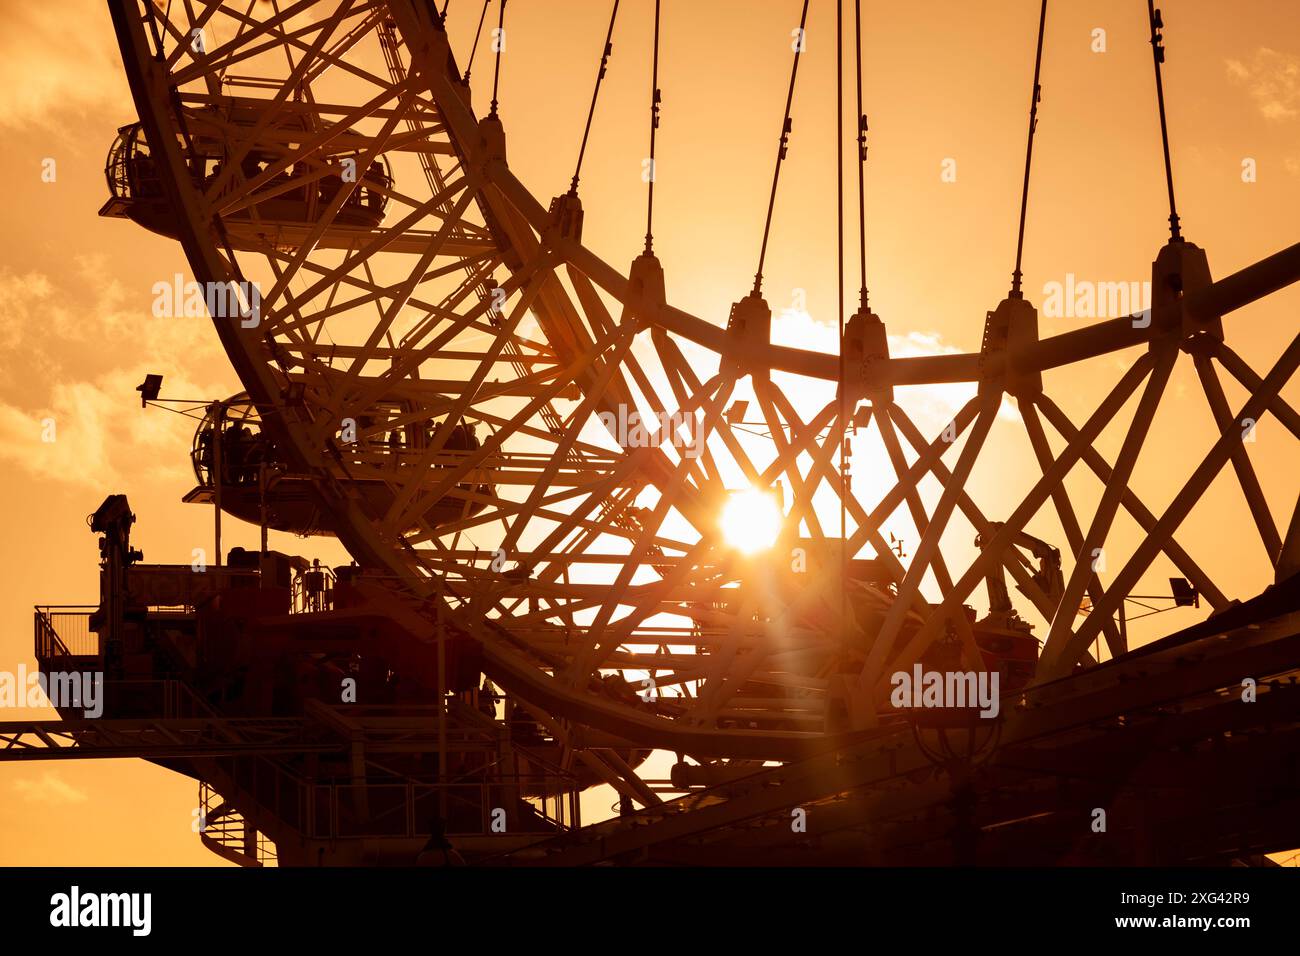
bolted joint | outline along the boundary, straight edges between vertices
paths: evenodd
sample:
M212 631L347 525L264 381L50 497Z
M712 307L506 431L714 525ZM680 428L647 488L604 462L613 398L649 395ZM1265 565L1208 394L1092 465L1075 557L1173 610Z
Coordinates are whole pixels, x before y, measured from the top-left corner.
M1150 345L1154 348L1159 340L1174 336L1185 347L1199 337L1207 336L1223 341L1222 319L1217 315L1199 315L1188 307L1189 298L1209 288L1213 283L1205 251L1193 243L1181 239L1170 241L1161 249L1152 265L1150 316L1142 317L1150 323Z
M768 372L764 354L770 343L771 321L772 315L770 307L760 293L753 292L732 305L728 318L727 331L731 346L724 360L724 367L735 370L737 377L752 373L766 379Z
M502 163L506 163L506 146L504 128L498 116L490 115L479 121L480 144L482 149L482 159L484 163L499 159Z
M891 404L894 396L892 385L880 383L874 369L886 367L889 359L888 337L884 322L865 305L845 322L841 351L843 360L845 399L855 401L865 397L874 404Z
M995 310L987 313L980 355L980 391L996 390L1019 396L1040 394L1042 390L1041 372L1028 363L1027 352L1039 343L1038 312L1030 302L1019 296L1007 296Z
M657 310L666 303L664 270L654 253L646 252L634 259L628 273L628 289L630 310L632 314L639 315L648 310Z
M581 201L576 192L571 191L553 198L549 208L552 219L552 228L560 238L581 242L584 214Z

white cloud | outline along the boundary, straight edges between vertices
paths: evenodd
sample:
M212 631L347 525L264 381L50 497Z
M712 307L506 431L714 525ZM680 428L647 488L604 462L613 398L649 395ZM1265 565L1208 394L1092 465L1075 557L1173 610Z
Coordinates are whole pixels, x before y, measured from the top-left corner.
M89 798L85 793L62 780L52 772L46 771L37 778L19 778L13 782L13 789L27 801L44 805L55 804L74 804L86 802Z
M953 416L975 393L976 386L966 383L943 383L897 388L895 394L896 401L928 435L947 424ZM805 311L786 310L773 317L772 343L832 354L838 354L838 330L836 326L818 321ZM890 357L903 358L952 354L960 354L962 350L948 343L936 331L914 331L888 335ZM806 418L834 397L834 383L828 383L822 388L810 388L800 380L798 388L786 390L793 404ZM1012 402L1004 398L998 416L1006 420L1020 421L1019 413ZM780 381L793 382L792 378L773 377Z
M141 364L132 367L114 369L92 381L74 381L54 385L46 402L42 406L26 407L6 402L0 404L0 458L40 479L94 488L123 483L127 474L149 462L144 476L154 479L182 480L189 469L182 456L196 422L158 409L143 410L132 403L132 393L152 366ZM177 389L192 393L191 386L181 385Z
M1263 117L1268 120L1279 122L1300 118L1300 56L1277 51L1261 46L1248 63L1233 58L1225 61L1226 72L1233 82L1245 88Z
M182 480L189 467L185 457L196 422L164 410L139 408L135 389L149 371L165 373L169 393L188 397L216 394L211 385L199 386L183 372L207 364L225 367L209 322L202 319L159 319L152 316L142 295L131 309L131 297L100 255L75 258L67 280L56 282L44 274L0 272L0 358L13 372L0 387L0 459L41 480L98 488L131 480Z
M59 132L69 131L76 119L104 109L115 110L130 99L106 6L94 0L62 0L56 3L21 3L5 5L5 29L0 32L0 86L6 93L0 100L0 127L12 130L37 129Z

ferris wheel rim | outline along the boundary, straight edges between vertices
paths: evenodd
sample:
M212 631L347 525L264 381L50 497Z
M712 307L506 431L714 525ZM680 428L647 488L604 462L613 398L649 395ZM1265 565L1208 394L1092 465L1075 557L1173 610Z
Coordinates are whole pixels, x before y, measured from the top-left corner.
M630 713L633 709L597 700L583 690L564 688L556 677L548 678L521 655L508 650L510 636L504 623L488 619L479 623L462 621L467 630L493 649L495 662L518 678L550 680L557 699L588 706L588 713L640 732L649 721L661 741L668 732L689 743L684 750L706 754L716 741L728 753L737 753L736 742L749 736L784 754L838 739L828 734L690 728L670 719ZM290 448L335 499L350 531L345 542L350 551L394 572L421 598L441 603L442 582L417 574L396 544L377 534L372 522L347 494L347 488L330 488L329 474L318 452L289 424ZM624 305L630 304L629 279L574 238L550 235L551 216L499 157L478 161L488 180L564 262L573 266ZM1128 318L1119 318L1039 342L1037 349L1046 367L1070 364L1111 351L1149 343L1155 331L1145 334ZM167 77L149 73L153 59L143 55L148 43L140 23L129 24L116 2L112 7L120 38L124 31L131 37L136 59L127 66L141 118L171 161L179 154L175 136L169 135L161 120L167 108L156 87ZM888 358L874 365L879 385L975 382L991 373L977 353L927 358ZM282 391L261 338L217 322L224 346L246 389L274 408ZM731 344L725 329L663 303L637 301L643 322L702 345L726 361ZM768 345L756 367L829 380L838 378L837 355ZM225 273L212 240L196 227L197 219L183 195L194 187L174 175L167 180L180 192L188 241L182 240L192 264L215 277ZM446 74L432 73L433 83L446 85L435 98L441 108L458 117L459 136L472 145L479 123ZM1214 284L1221 291L1200 293L1210 305L1226 300L1237 274ZM399 3L409 24L421 18L414 6ZM430 23L424 26L424 43L436 27Z
M373 536L371 524L354 502L343 496L337 502L348 532L339 534L356 559L390 571L426 605L421 615L429 617L428 602L434 602L439 614L447 614L483 643L494 664L493 675L502 686L522 689L539 678L545 682L545 697L561 712L584 714L606 726L620 728L646 743L675 743L682 751L708 756L747 755L762 759L791 759L809 752L809 747L831 746L839 737L816 734L688 727L668 718L645 714L586 690L568 687L557 677L546 677L526 655L510 651L512 642L504 626L491 620L475 621L457 613L444 597L442 582L417 575L398 549ZM131 19L125 7L138 5L132 0L119 0L110 7L141 124L172 172L164 181L183 224L182 245L196 275L211 281L227 281L229 277L208 229L199 228L193 185L180 172L184 167L177 136L163 122L174 110L165 95L167 74L154 72L157 63L140 19ZM260 337L249 334L236 323L214 322L244 388L257 404L276 410L281 394ZM291 420L280 414L262 415L264 426L285 436L284 447L299 457L303 470L323 482L329 475ZM429 633L416 637L432 644Z

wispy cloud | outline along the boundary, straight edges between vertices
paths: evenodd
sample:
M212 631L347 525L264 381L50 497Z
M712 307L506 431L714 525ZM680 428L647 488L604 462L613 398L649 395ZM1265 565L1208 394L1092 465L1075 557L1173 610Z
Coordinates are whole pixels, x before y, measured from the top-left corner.
M941 383L897 389L897 400L927 431L941 429L952 417L976 392L976 386L968 383ZM772 341L777 344L834 354L838 352L838 331L835 325L818 321L805 311L788 309L773 318ZM893 359L954 354L959 354L962 350L945 341L939 332L912 332L888 335L889 354ZM797 410L809 415L816 411L818 401L824 402L834 399L834 383L827 383L820 388L781 375L778 379L792 384L787 391ZM1011 401L1004 398L999 409L999 418L1019 422L1019 412Z
M184 368L220 356L209 323L203 319L161 319L153 317L142 301L132 308L129 295L98 255L73 259L73 269L61 280L36 272L18 274L0 270L0 361L15 372L0 387L0 459L43 481L98 488L132 478L183 480L185 455L195 422L158 410L142 411L134 400L134 390L148 372L164 371L171 394L205 395L213 392L178 374L177 357L185 356ZM153 463L141 474L143 461Z
M1300 56L1277 51L1266 47L1260 47L1248 62L1236 59L1226 59L1225 65L1229 78L1247 91L1262 116L1267 120L1279 122L1294 120L1300 116Z
M6 5L4 30L0 32L0 86L6 93L0 100L0 128L12 130L38 129L63 133L75 128L75 119L105 108L119 109L129 98L106 6L94 0L61 0L57 3L26 3Z
M76 804L86 802L89 798L85 793L59 778L55 773L47 771L36 778L19 778L13 782L13 789L28 802L44 804Z

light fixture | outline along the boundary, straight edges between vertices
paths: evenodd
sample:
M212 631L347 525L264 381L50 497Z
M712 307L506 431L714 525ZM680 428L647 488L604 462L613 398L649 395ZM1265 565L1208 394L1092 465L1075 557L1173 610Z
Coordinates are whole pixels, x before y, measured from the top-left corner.
M141 393L141 408L145 407L149 401L157 400L160 392L163 376L159 374L151 374L146 374L144 382L135 389Z

